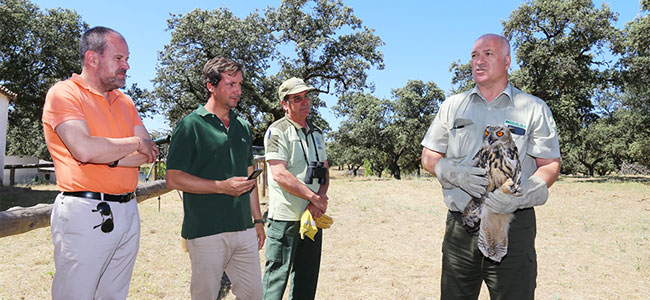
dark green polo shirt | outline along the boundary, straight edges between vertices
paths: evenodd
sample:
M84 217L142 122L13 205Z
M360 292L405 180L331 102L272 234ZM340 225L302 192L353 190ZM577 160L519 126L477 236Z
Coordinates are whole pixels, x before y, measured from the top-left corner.
M228 130L217 116L207 111L203 106L199 105L196 110L182 119L176 127L172 135L167 162L167 169L180 170L198 177L214 180L225 180L234 176L247 176L249 166L253 165L252 142L252 136L250 126L247 122L230 110L230 126ZM249 192L236 198L225 194L196 194L183 192L184 217L181 234L183 238L189 239L227 232L239 231L253 227L251 213Z

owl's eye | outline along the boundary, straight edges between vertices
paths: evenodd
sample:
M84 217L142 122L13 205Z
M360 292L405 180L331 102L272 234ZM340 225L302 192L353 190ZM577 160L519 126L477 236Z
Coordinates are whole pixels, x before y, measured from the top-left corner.
M503 131L499 131L495 134L499 137L503 136L504 132L503 134Z
M488 136L489 134L490 133L486 130L484 134L486 135L484 136Z

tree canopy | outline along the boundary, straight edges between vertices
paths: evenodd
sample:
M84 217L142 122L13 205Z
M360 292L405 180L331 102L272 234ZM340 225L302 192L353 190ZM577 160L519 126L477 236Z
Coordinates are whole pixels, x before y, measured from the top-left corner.
M373 34L373 30L362 26L361 20L354 16L352 9L337 1L326 0L310 1L284 0L278 8L268 7L263 15L257 11L242 19L235 16L225 8L209 11L196 9L185 15L173 15L168 22L168 29L172 34L172 39L159 56L160 61L154 81L155 88L147 101L151 103L162 103L172 124L208 100L201 78L201 70L206 61L217 55L230 57L246 66L241 100L237 109L252 125L256 136L260 137L271 122L283 116L276 90L282 80L295 76L303 79L323 92L341 96L350 91L356 91L372 87L367 82L366 72L372 67L383 68L383 55L377 48L384 44L379 37ZM311 118L322 127L327 127L327 123L319 117L318 108L325 105L318 97L312 97L313 113ZM277 63L279 70L272 75L271 63Z
M381 38L365 25L342 0L283 0L279 6L251 12L248 16L238 17L226 8L207 10L196 9L185 14L172 14L167 23L172 40L159 52L153 90L143 89L134 84L125 90L134 100L141 114L164 112L172 125L208 99L201 77L202 65L215 56L226 56L243 64L245 69L242 96L237 111L252 124L258 146L261 136L270 123L284 115L277 98L277 88L283 80L295 76L338 99L335 111L343 119L339 128L328 135L331 163L346 166L354 171L365 165L367 171L380 175L385 171L399 179L404 172L419 172L420 141L445 96L434 82L411 80L403 87L393 90L389 99L381 99L373 95L374 87L368 78L368 70L384 68ZM564 173L607 174L617 170L624 162L650 166L650 89L650 15L650 0L642 0L640 13L620 30L613 26L619 16L605 4L596 8L591 0L527 0L502 20L503 35L511 41L513 58L519 67L510 73L510 81L516 86L546 101L553 112L559 131ZM7 153L48 157L40 120L45 94L54 83L82 70L77 51L79 36L89 27L76 12L62 8L42 10L27 0L4 0L0 5L0 83L20 95L10 104ZM452 74L452 93L466 91L474 86L469 62L453 61L449 69ZM315 95L311 120L327 130L328 125L318 112L326 103Z
M603 159L601 154L594 155L592 145L581 140L588 136L584 132L594 128L593 123L598 119L593 100L598 89L608 86L610 80L606 67L612 63L602 55L613 42L617 32L612 24L618 17L605 5L600 8L595 8L591 0L572 0L568 1L528 1L511 13L509 19L503 22L505 36L510 39L513 47L516 51L516 60L520 67L515 73L518 87L546 101L552 111L558 127L565 171L580 169L574 164L580 164L588 168L595 162Z
M75 11L64 9L51 9L44 12L27 0L5 0L0 3L0 73L0 84L17 93L19 97L10 103L8 119L7 142L7 154L28 154L40 157L49 157L42 132L41 117L46 92L55 82L68 77L74 72L80 73L81 67L78 51L78 42L81 35L88 26Z
M622 56L616 66L614 74L618 75L616 84L618 88L617 93L620 97L620 108L616 115L617 119L618 134L623 136L620 143L626 146L625 159L650 167L650 142L650 92L650 36L650 14L650 0L643 0L641 4L641 14L626 24L614 48L614 52Z
M444 92L433 82L424 82L420 80L410 80L404 87L392 90L392 100L380 99L367 93L358 93L350 95L336 107L339 115L347 118L341 124L340 128L332 134L335 141L341 149L351 149L334 153L338 163L342 163L358 167L365 163L375 175L380 176L385 169L389 170L395 179L400 179L403 171L411 172L420 170L420 157L422 149L420 143L440 104L444 99Z

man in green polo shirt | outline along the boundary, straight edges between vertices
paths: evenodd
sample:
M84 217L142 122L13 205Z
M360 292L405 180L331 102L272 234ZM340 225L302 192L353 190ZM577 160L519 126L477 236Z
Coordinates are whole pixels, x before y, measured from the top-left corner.
M436 176L442 185L445 204L449 209L442 252L441 299L478 299L481 282L485 281L492 299L534 299L537 272L536 252L534 247L536 230L534 206L545 204L548 197L548 188L558 179L560 168L560 152L556 126L550 110L543 100L523 92L511 85L508 80L508 70L511 62L509 41L500 35L487 34L480 37L475 43L471 53L472 73L476 86L473 90L452 96L444 101L423 140L422 164L425 169ZM472 161L481 146L484 132L488 125L511 127L513 139L518 149L522 170L521 180L522 196L506 195L499 189L489 193L485 202L490 209L499 213L514 213L514 219L510 225L507 254L499 264L483 256L477 247L477 237L464 229L459 217L472 196L479 197L486 192L487 179L485 169L476 168Z
M240 299L260 299L262 295L261 273L258 252L266 241L255 179L249 181L246 176L253 171L252 137L250 125L232 110L237 104L241 96L242 65L226 58L216 57L206 63L203 70L203 79L209 95L207 103L182 119L175 128L170 145L167 163L167 187L183 191L184 216L181 235L185 238L192 266L191 289L191 299L217 299L222 275L225 270L232 283L232 292Z
M263 281L264 287L264 299L281 300L290 275L292 280L289 299L314 299L318 280L322 240L322 229L318 229L313 241L308 238L302 239L299 234L301 214L308 208L314 218L318 218L326 211L328 201L327 192L329 181L327 158L323 136L320 130L306 120L311 108L308 92L315 89L306 85L303 80L295 77L282 82L278 91L281 104L286 113L284 117L271 124L265 135L265 157L269 172L269 202L265 273Z

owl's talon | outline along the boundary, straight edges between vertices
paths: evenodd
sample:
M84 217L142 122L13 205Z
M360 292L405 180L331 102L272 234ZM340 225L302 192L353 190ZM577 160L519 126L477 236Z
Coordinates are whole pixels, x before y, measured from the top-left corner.
M513 181L511 178L508 178L507 181L502 184L500 188L503 193L508 194L512 193L513 191L514 182Z

